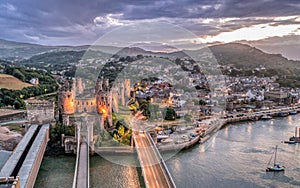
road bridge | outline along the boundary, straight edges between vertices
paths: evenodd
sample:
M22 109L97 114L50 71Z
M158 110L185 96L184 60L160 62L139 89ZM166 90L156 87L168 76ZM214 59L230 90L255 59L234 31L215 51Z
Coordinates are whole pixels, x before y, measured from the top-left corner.
M150 136L147 132L140 132L134 131L133 136L138 156L142 169L143 176L145 181L145 184L147 188L172 188L176 187L176 186L166 166L162 157L157 149L155 144Z

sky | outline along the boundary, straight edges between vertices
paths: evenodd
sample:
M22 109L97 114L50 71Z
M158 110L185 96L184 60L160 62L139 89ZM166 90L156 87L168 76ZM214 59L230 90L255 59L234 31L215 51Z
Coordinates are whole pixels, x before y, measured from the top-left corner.
M14 41L36 43L46 45L77 45L90 44L103 35L115 29L135 23L152 22L165 22L179 26L192 32L204 43L244 41L252 41L283 38L297 38L296 42L299 43L300 29L300 0L180 0L148 0L137 0L133 1L127 0L90 0L86 1L80 0L49 0L45 1L37 0L0 0L0 38ZM292 43L296 40L290 40Z

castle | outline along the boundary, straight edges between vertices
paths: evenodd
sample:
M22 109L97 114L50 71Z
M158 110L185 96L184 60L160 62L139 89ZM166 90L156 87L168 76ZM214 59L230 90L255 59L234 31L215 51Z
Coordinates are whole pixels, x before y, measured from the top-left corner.
M70 81L66 82L59 92L58 103L58 107L61 121L64 125L68 126L75 125L75 119L81 114L86 114L93 115L100 118L99 119L101 129L105 129L109 128L113 126L112 117L112 111L118 112L118 106L120 101L122 105L125 105L125 97L130 97L130 80L127 79L123 81L118 83L112 88L111 87L108 79L98 79L95 88L88 89L84 87L83 82L81 78L77 78Z

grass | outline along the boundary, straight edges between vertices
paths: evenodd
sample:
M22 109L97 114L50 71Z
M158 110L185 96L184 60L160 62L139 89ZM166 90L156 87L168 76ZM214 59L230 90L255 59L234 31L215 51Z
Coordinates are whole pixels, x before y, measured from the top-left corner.
M31 84L23 82L15 77L10 75L4 74L0 74L0 88L3 88L15 90L21 90L22 88L32 86Z
M14 132L21 133L24 131L24 127L23 129L20 125L22 124L12 123L10 124L4 125L9 128L9 130Z
M115 113L116 116L118 120L122 120L127 119L132 115L128 114Z

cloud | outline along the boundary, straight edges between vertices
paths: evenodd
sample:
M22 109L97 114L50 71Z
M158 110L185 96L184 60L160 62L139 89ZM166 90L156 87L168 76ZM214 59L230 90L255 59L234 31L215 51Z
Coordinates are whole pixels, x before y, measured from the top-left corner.
M219 34L215 36L206 37L204 42L210 42L208 43L220 41L221 42L226 42L226 43L235 41L240 40L249 40L247 41L255 40L259 40L267 38L276 36L280 37L288 35L295 34L295 32L300 26L300 22L299 24L289 25L281 25L275 26L268 24L264 24L254 25L250 27L241 28L230 32L224 32Z
M3 9L4 8L9 11L16 11L17 9L14 5L7 3L3 4L0 5Z
M28 42L34 40L25 36L24 33L30 36L46 36L34 41L43 44L54 38L55 44L71 44L76 45L89 43L95 40L106 32L118 27L134 23L164 21L181 26L193 32L202 37L207 36L215 36L221 33L228 32L261 24L272 24L274 29L280 28L275 26L299 24L300 7L298 0L271 0L267 1L259 0L246 1L232 0L183 0L179 1L171 0L167 0L163 1L159 0L148 1L144 0L135 1L127 0L118 1L102 0L92 0L84 2L81 0L49 0L46 2L38 0L2 0L0 6L0 26L2 30L0 34L0 38ZM298 35L299 31L293 32Z
M124 24L120 22L117 18L123 15L121 14L108 14L104 16L98 16L94 18L93 22L98 25L106 25L107 27L112 26L119 26L124 25Z

